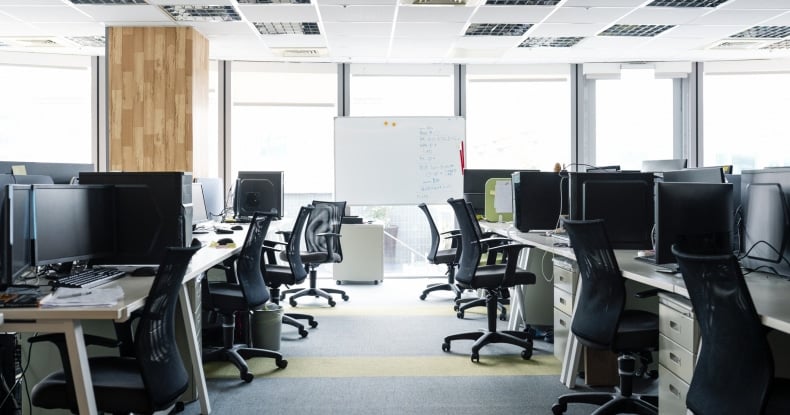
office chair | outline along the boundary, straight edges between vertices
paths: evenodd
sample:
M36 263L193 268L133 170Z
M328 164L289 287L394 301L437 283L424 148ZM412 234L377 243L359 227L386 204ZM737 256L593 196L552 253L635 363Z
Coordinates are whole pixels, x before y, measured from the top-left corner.
M638 310L625 310L626 293L625 282L608 239L603 220L575 221L565 219L564 224L571 242L582 279L581 289L572 321L571 330L581 344L588 348L613 351L618 354L618 365L620 376L619 390L613 393L602 392L573 393L560 396L552 408L553 414L558 415L566 412L568 403L583 403L601 405L594 414L615 414L624 413L657 414L658 396L632 394L633 380L636 369L636 354L647 364L647 353L658 348L658 316L649 312Z
M321 297L327 299L330 307L337 305L330 294L339 294L345 302L350 298L342 289L317 288L317 267L322 264L329 263L340 263L343 258L340 239L341 220L345 210L345 201L336 202L320 201L312 201L313 209L309 216L304 233L306 250L299 253L309 275L309 288L299 289L290 289L282 292L280 300L284 299L286 295L290 294L289 302L292 307L297 306L296 299L303 296Z
M449 352L452 340L476 340L472 347L471 360L479 363L479 350L486 345L492 343L508 343L524 348L520 355L525 359L531 358L533 345L530 332L523 331L497 331L497 309L500 289L525 284L534 284L536 280L535 274L517 268L516 260L521 249L529 246L522 244L503 244L488 248L489 252L506 251L510 260L502 264L480 265L482 245L486 243L486 239L480 239L475 228L477 221L473 212L464 200L451 198L447 201L453 209L458 220L461 235L460 256L455 280L463 289L484 289L487 312L487 330L462 333L445 337L442 347L442 351Z
M756 310L736 257L732 255L698 255L681 252L674 245L671 250L675 255L686 286L701 333L701 346L686 400L687 407L697 415L760 414L790 414L790 379L774 377L774 364L771 349L766 337L767 330L762 324Z
M191 258L199 248L168 248L152 284L144 306L137 322L133 347L133 356L114 356L92 357L88 362L98 411L112 413L134 413L149 414L171 407L188 387L189 377L178 350L175 335L175 311L184 276ZM78 412L65 337L61 334L49 334L30 338L30 342L53 341L59 350L64 369L48 375L33 387L30 400L34 406L50 409L66 409L74 413ZM85 340L90 344L113 345L113 341L99 342Z
M287 366L287 362L279 352L263 349L250 347L249 323L247 324L245 337L247 344L234 344L236 314L242 312L248 317L252 311L260 309L271 297L264 281L261 261L262 245L270 223L275 213L266 213L254 212L244 243L236 260L236 281L212 282L206 283L208 295L203 298L204 306L213 310L218 314L222 324L222 346L208 349L203 351L203 361L229 361L237 367L240 373L240 378L246 382L251 382L254 376L250 372L245 359L257 357L273 358L278 368L283 369Z
M286 237L286 242L272 241L265 241L263 250L266 254L267 261L260 264L264 269L265 281L270 290L271 300L279 305L280 285L288 285L301 284L306 278L308 273L301 259L301 239L306 221L313 209L311 205L301 207L296 219L292 230L288 232L280 232ZM306 320L312 329L318 326L313 316L305 314L284 313L282 323L296 327L301 337L305 337L309 334L298 320ZM274 253L278 245L285 245L285 250L281 251L286 259L287 265L277 265Z
M447 266L447 283L439 283L429 284L419 297L424 301L429 293L435 291L452 291L455 295L455 300L460 299L463 290L455 284L455 275L457 243L453 240L451 249L439 249L441 242L441 236L426 203L420 203L418 206L424 213L428 222L431 235L431 246L426 257L429 263L438 265L443 264ZM459 230L453 230L443 233L452 235L459 234Z

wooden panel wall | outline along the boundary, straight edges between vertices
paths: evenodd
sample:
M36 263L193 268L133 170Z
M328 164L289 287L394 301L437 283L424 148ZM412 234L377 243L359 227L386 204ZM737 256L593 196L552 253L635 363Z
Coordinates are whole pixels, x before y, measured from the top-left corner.
M193 142L204 142L207 128L208 88L208 40L189 27L109 27L107 31L107 68L108 90L109 167L110 171L193 171Z

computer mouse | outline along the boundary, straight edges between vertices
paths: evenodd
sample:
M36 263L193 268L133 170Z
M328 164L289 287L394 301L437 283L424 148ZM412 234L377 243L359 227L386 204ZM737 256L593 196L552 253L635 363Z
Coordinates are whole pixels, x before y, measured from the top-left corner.
M218 240L217 239L217 244L221 246L222 246L234 243L234 240L231 238L222 238Z
M235 232L231 229L219 228L216 228L215 231L216 234L232 234Z
M201 247L203 246L202 242L198 239L197 238L193 238L191 242L191 247Z
M132 276L153 276L157 273L154 267L139 267L134 270L130 273L128 273Z
M243 230L243 227L240 225L235 225L230 227L232 228L230 229L235 230Z

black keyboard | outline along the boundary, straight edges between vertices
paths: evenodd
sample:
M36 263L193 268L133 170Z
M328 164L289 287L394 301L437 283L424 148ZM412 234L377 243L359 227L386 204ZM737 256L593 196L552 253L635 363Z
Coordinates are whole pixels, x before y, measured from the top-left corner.
M127 273L115 268L92 268L74 272L68 275L56 279L50 282L51 285L57 287L80 288L92 288L101 285L122 277Z

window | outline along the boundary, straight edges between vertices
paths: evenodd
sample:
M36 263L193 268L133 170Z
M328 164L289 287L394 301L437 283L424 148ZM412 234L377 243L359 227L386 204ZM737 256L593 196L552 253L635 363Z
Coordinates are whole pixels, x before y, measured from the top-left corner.
M704 142L703 158L705 166L733 165L735 173L750 169L790 165L790 153L784 150L790 137L787 126L787 110L790 106L790 71L777 72L775 68L763 68L757 63L742 62L733 67L733 63L706 63L703 81L703 126ZM782 70L787 67L786 61Z
M333 120L337 113L337 72L335 64L233 62L231 69L231 175L236 178L238 172L243 170L262 171L284 171L285 217L295 217L299 207L316 199L332 200L334 163L333 156Z
M0 146L3 150L1 156L4 160L15 161L81 163L92 163L94 147L92 97L95 93L92 85L91 56L64 56L44 54L8 54L0 54L0 88L5 99L0 100Z
M598 166L620 165L622 169L640 170L642 160L670 159L674 157L674 91L672 79L655 79L653 69L622 69L620 80L600 79L595 81L595 139L595 157L592 163Z
M503 168L551 170L555 163L568 164L571 160L571 88L569 78L570 65L504 66L470 65L467 70L466 108L467 124L467 167L485 169Z

